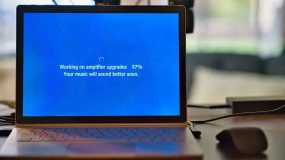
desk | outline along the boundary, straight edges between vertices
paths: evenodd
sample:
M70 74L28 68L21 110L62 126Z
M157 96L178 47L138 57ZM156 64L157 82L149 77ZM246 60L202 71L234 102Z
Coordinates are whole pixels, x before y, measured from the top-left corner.
M196 128L202 132L201 139L198 139L198 143L204 152L204 160L227 160L231 159L235 160L240 159L257 159L263 160L267 159L272 160L285 160L285 114L272 114L270 115L260 115L237 117L233 117L225 119L214 121L208 124L204 124L196 125ZM215 137L215 136L224 129L232 128L230 127L259 127L264 131L268 141L268 148L263 155L245 156L235 153L232 151L222 148L218 146L218 142ZM230 109L207 109L189 108L188 113L189 120L200 120L212 118L222 116L226 114L230 113Z
M227 160L231 159L235 160L240 159L252 159L263 160L267 159L272 160L285 160L285 114L273 114L271 115L259 115L239 117L234 117L220 120L207 124L196 125L198 130L202 131L201 139L197 140L200 146L204 152L204 160ZM262 155L255 155L250 157L241 155L225 149L218 147L218 142L214 136L224 129L232 127L246 127L244 126L257 127L263 129L267 137L269 146L265 153ZM228 109L206 109L190 108L188 110L189 120L200 120L207 119L224 115L230 112ZM0 138L0 147L3 145L5 138ZM8 109L3 109L7 112ZM2 108L0 112L4 111Z

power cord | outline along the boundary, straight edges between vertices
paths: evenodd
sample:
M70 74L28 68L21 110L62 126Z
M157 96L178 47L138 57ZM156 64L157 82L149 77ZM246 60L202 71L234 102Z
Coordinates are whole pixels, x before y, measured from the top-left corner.
M7 125L14 125L15 123L15 113L12 113L8 116L0 116L0 126Z
M189 121L187 121L188 128L189 128L193 135L196 139L200 139L201 137L201 131L197 130L194 125L194 124Z
M199 105L187 104L187 107L191 108L195 108L208 109L220 109L227 108L231 108L231 106L227 104L212 105Z
M243 116L249 115L266 114L273 113L283 109L284 107L285 109L285 104L281 106L271 110L262 111L252 112L247 112L234 114L218 117L210 119L197 121L187 121L188 126L190 130L195 138L200 139L201 137L201 131L197 130L195 127L196 124L202 124L214 121L221 119L228 118L228 117Z
M51 1L55 4L53 5L58 5L58 3L54 0Z
M0 126L7 125L14 125L15 123L15 113L11 113L10 115L0 116ZM5 105L11 108L16 108L16 103L14 101L6 100L0 100L0 104L1 104Z
M248 112L233 114L228 115L214 118L205 120L192 121L188 121L189 124L201 124L210 122L215 121L217 120L226 118L231 117L242 116L251 115L264 114L273 113L282 109L285 108L285 104L281 106L271 110L260 111L252 112Z

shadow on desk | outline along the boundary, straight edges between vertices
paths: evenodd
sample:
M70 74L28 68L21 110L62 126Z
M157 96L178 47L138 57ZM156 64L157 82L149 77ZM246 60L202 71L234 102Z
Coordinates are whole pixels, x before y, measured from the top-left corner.
M234 148L225 146L220 144L219 142L216 146L217 149L221 154L224 158L225 159L254 159L263 160L267 160L267 155L263 153L259 154L254 154L250 155L246 154L237 153Z

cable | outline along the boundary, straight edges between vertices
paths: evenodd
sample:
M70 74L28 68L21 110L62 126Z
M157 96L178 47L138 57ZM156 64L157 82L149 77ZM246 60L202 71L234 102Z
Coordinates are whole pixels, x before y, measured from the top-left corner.
M15 123L15 114L14 112L9 115L4 116L0 116L0 126L7 125L14 125ZM14 108L16 107L16 103L14 101L10 101L4 100L6 101L1 100L0 103L1 104L3 104L9 106L10 108Z
M8 119L6 120L14 119L14 116L0 116L0 119Z
M0 116L0 126L7 125L14 125L15 123L15 113L14 112L12 113L8 116Z
M194 125L194 124L189 121L187 121L188 128L189 128L192 133L194 137L198 139L201 138L201 131L197 130Z
M0 126L5 125L14 125L15 123L15 118L11 116L0 116Z
M203 105L197 105L187 104L187 107L191 108L195 108L208 109L218 109L231 108L231 106L227 104L215 105L207 105L209 106Z
M221 119L222 119L230 117L243 116L249 115L264 114L273 113L282 109L285 107L285 104L281 106L271 110L262 111L252 112L247 112L234 114L223 116L210 119L206 120L190 121L191 123L196 124L201 124L210 122L215 121Z
M58 3L54 0L51 1L55 4L53 5L58 5Z

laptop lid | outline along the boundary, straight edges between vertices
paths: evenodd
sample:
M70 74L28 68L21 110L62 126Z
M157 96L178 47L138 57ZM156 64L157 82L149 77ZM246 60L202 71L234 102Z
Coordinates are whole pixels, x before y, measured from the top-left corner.
M186 122L185 55L185 8L180 6L112 6L104 7L82 6L18 6L17 11L17 90L16 100L17 104L16 119L18 124L55 123L143 123Z

